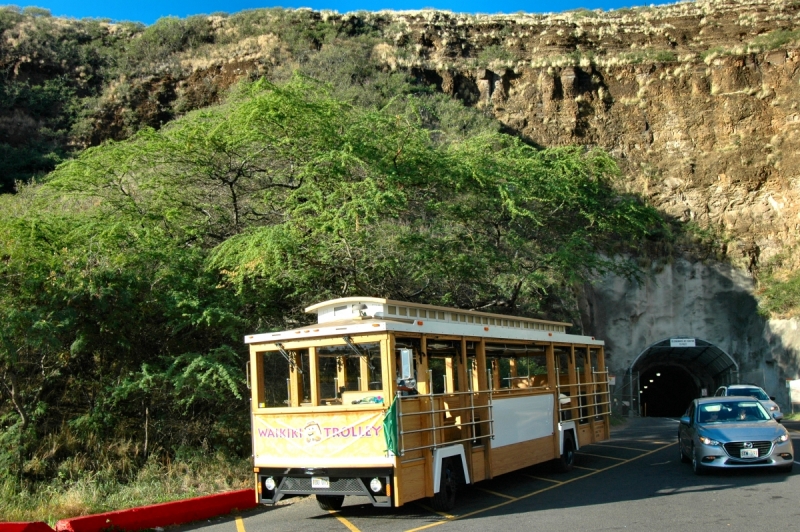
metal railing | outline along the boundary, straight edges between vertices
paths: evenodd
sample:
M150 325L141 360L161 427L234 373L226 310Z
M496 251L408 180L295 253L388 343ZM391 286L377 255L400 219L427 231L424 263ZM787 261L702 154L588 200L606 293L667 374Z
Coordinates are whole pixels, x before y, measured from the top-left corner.
M399 451L401 456L408 452L429 449L435 449L443 446L470 441L475 442L481 439L494 437L492 415L492 394L491 390L480 392L447 392L439 394L421 394L410 396L404 396L398 393L397 411L399 435ZM414 434L430 434L428 443L406 448L405 443L405 436ZM418 429L405 429L403 425L403 418L418 417L422 426L422 420L427 420L429 425ZM469 397L468 405L464 406L437 408L437 402L443 405L446 399L459 397L459 404L463 404L460 398ZM453 427L459 428L463 431L465 427L469 433L466 437L454 438L446 438L445 431ZM403 412L403 402L419 402L419 411ZM445 423L446 415L450 414L452 418L456 417L460 412L465 419L457 423ZM476 404L475 398L486 397L486 404ZM481 425L488 425L489 429L487 433L482 433ZM427 403L427 408L423 409L423 403ZM481 414L485 414L485 420Z
M480 391L450 392L410 395L397 394L397 410L399 437L399 452L401 457L409 452L431 449L463 442L476 442L485 438L494 438L493 401L495 397L506 396L506 392L522 392L534 395L542 393L553 394L552 389L548 385L525 388L493 390L490 370L488 374L489 390ZM555 389L559 419L564 420L566 415L569 419L585 421L610 414L611 405L607 370L599 371L592 369L591 380L580 380L583 374L579 372L576 383L564 385L557 383ZM421 434L425 443L406 448L406 436ZM404 427L404 419L418 418L420 428L408 429ZM458 437L448 437L445 431L454 427L461 430ZM418 403L417 411L408 411L411 402ZM447 399L458 402L458 406L445 406ZM454 419L460 416L460 421L448 423L446 419ZM561 400L568 397L570 401L568 407ZM483 433L482 427L488 427L488 431ZM471 374L468 382L472 383ZM404 401L407 405L404 412Z
M569 419L587 420L591 417L596 417L610 414L611 404L609 389L608 370L597 371L592 368L591 380L581 381L582 371L576 371L576 383L563 385L559 382L557 389L559 398L558 402L562 420ZM562 395L570 400L567 408L562 403ZM593 414L587 410L591 408L595 409Z

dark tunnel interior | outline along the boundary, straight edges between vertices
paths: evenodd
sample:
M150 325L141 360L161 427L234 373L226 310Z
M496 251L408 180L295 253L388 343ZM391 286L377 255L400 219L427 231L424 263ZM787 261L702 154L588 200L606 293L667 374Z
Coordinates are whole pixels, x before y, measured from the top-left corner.
M701 392L696 385L695 381L687 370L678 366L653 366L641 374L639 380L641 412L643 416L658 417L679 417L684 414L688 405L694 398L699 397ZM709 390L707 394L712 395L715 390Z

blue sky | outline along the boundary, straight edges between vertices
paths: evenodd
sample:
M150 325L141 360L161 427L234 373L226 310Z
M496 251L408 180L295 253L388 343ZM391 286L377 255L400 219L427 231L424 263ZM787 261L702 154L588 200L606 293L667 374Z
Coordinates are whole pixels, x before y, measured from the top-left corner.
M307 7L317 10L328 9L344 13L361 10L375 11L383 9L406 10L433 8L463 13L484 13L488 14L524 12L535 13L559 12L582 8L607 10L644 5L675 3L675 1L595 0L563 0L558 2L539 0L526 1L520 0L355 0L279 0L273 3L268 0L182 0L178 1L158 0L40 0L12 2L0 0L0 5L15 4L21 6L35 6L49 9L53 15L77 18L109 18L116 21L138 21L149 25L164 16L175 16L184 18L190 15L224 12L231 14L247 9L270 7L281 7L288 8Z

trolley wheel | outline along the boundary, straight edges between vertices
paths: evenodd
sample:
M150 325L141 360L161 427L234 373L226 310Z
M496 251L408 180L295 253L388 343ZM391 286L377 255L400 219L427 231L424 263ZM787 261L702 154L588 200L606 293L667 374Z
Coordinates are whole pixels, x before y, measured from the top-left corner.
M322 510L329 511L337 511L341 509L344 501L344 496L324 495L317 494L316 499L319 506Z
M431 500L432 507L438 511L448 511L453 509L455 504L457 485L457 480L452 466L450 460L445 460L442 465L440 481L440 491L433 496Z
M571 435L565 436L563 452L558 461L558 467L561 472L568 472L573 469L575 460L575 446Z

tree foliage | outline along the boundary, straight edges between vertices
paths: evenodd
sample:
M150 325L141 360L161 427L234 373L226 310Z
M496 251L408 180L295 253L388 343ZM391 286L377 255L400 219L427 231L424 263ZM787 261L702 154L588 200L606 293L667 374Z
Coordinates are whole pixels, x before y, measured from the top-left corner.
M224 105L195 112L159 130L144 129L126 141L105 143L61 165L42 183L0 202L0 385L4 399L0 456L19 477L43 478L65 462L37 460L44 454L69 454L63 434L79 435L82 441L125 439L136 442L137 455L206 446L248 453L243 335L285 326L288 319L303 319L301 308L324 298L361 294L534 315L553 308L553 296L564 301L559 316L569 316L571 288L600 271L635 272L619 255L661 223L655 211L613 190L617 167L607 153L579 148L536 149L486 126L470 136L426 94L398 96L382 108L355 106L332 97L323 84L299 75L280 87L263 80L241 86Z

